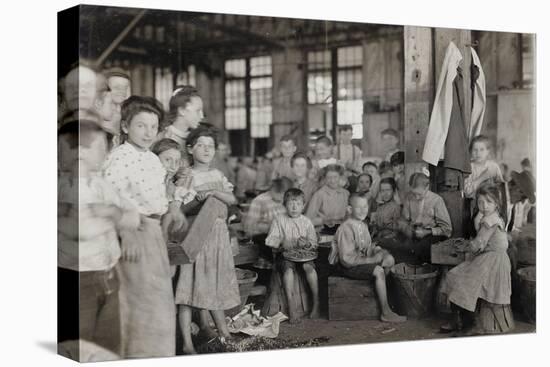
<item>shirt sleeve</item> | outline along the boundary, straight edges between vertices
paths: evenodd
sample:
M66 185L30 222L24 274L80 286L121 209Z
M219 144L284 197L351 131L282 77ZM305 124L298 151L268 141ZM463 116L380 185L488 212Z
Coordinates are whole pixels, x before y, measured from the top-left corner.
M321 206L322 202L321 193L322 192L318 191L313 194L313 195L307 207L306 215L309 219L313 221L314 220L318 217L320 217L319 213Z
M268 235L265 241L266 246L273 248L279 248L284 238L284 233L279 219L275 218L272 222L269 231Z
M432 230L432 234L435 236L441 236L450 237L452 233L452 226L449 214L445 204L442 198L438 197L435 202L434 213L436 226Z
M315 247L319 246L318 245L317 234L314 227L313 223L310 222L312 221L308 221L307 232L307 236L309 243Z
M338 255L341 265L347 268L366 263L364 261L365 257L357 252L354 239L353 232L350 228L346 226L338 235L337 241Z

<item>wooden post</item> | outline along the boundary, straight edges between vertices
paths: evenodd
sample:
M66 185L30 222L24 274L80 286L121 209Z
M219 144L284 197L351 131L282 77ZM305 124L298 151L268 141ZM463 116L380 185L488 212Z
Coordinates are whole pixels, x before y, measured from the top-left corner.
M424 27L404 26L404 132L406 172L407 182L410 175L417 170L422 161L422 153L429 124L429 120L434 92L432 29Z

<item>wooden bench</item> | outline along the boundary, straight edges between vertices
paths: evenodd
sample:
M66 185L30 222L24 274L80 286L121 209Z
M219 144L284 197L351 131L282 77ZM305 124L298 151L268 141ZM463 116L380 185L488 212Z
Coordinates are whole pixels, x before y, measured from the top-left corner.
M370 319L378 319L380 316L380 308L377 299L373 281L361 280L357 280L336 276L328 276L328 316L329 320L347 320L352 321Z

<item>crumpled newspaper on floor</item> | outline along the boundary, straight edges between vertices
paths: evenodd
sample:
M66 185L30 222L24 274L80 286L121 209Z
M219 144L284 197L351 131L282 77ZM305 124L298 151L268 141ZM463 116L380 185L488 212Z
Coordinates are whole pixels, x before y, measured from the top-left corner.
M254 304L247 304L239 313L228 321L228 328L231 333L243 333L254 336L260 336L270 338L276 338L279 333L279 326L281 322L288 320L288 317L281 312L279 312L273 316L269 317L264 317L260 315L260 310L254 310Z

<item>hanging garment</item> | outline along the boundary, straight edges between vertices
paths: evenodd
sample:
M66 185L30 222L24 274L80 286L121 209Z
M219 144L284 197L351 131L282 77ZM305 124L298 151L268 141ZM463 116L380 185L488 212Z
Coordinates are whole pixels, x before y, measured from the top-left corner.
M453 42L450 42L445 55L439 79L435 98L423 152L422 159L428 163L437 166L439 159L443 156L445 144L449 127L453 102L453 82L457 74L457 69L462 57L459 50Z
M472 86L472 109L471 118L468 135L469 141L474 137L481 133L485 111L486 105L486 84L485 77L479 57L473 48L471 48L472 62L471 68Z
M464 116L464 107L463 77L461 68L457 68L457 73L452 84L453 89L452 98L452 104L451 113L449 119L447 134L445 142L443 167L459 171L463 173L470 173L471 169L468 138L466 124Z

